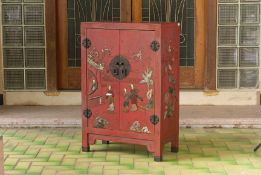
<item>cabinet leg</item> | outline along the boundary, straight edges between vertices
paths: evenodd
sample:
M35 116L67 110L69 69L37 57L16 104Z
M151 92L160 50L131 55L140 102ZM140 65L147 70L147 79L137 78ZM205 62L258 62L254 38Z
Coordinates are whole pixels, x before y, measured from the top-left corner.
M176 153L179 151L179 148L174 146L175 147L171 146L171 152Z
M172 141L171 144L171 152L176 153L179 151L179 139L176 139Z
M110 142L105 140L102 140L102 144L110 144Z
M82 146L82 152L90 152L90 146L86 147Z
M165 146L160 143L156 143L155 146L156 144L155 148L154 157L154 161L159 162L163 161L162 160L162 156L164 147Z
M83 129L82 140L82 152L89 152L90 151L90 147L89 143L88 136Z
M161 162L162 160L162 156L154 156L154 161L157 162Z

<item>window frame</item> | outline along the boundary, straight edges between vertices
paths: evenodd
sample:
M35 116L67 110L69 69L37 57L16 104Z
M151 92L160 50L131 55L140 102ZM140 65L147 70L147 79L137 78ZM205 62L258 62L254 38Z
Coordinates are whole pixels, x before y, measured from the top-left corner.
M47 69L46 48L47 47L46 40L46 19L45 15L46 3L47 0L42 0L42 2L24 2L24 0L21 0L21 2L0 2L0 10L1 18L0 23L1 25L0 30L1 38L2 38L0 42L1 48L1 52L0 52L2 60L0 65L2 70L0 73L2 74L3 78L2 83L3 87L3 91L45 91L47 88ZM41 4L43 7L43 24L32 24L26 25L24 22L24 8L26 5L30 5L32 4ZM21 5L21 17L22 23L20 24L14 24L16 25L8 24L4 25L3 22L3 5L5 5L6 4L14 4ZM22 35L23 40L23 44L20 46L4 46L4 35L3 31L4 27L8 27L11 26L18 27L22 27L23 37ZM43 27L44 36L43 41L44 39L44 45L42 46L26 46L25 43L25 28L27 27ZM5 67L4 62L4 50L5 48L16 49L14 48L19 48L23 50L23 67ZM26 67L26 62L25 51L27 48L30 49L44 49L44 54L45 52L44 59L44 66L42 67ZM5 70L23 70L23 88L20 89L6 88L5 81L5 76L4 74ZM44 71L44 88L27 88L26 72L29 70L40 70Z
M217 0L217 33L216 62L216 89L219 91L245 91L261 89L261 57L260 58L261 50L261 39L260 41L261 33L261 15L260 10L261 6L261 2L242 2L242 0L238 0L237 2L219 2L219 0ZM236 5L238 6L237 19L237 24L229 25L231 24L225 25L227 24L219 24L219 6L222 5ZM259 34L258 31L259 37L259 44L257 45L244 45L240 44L240 31L242 27L250 27L252 26L254 27L259 26ZM241 6L244 5L250 5L253 4L259 4L259 23L253 23L247 24L241 23ZM243 48L259 48L259 56L258 61L257 59L258 65L256 66L240 66L240 49ZM219 48L237 48L237 65L235 66L219 66ZM234 45L220 45L219 42L219 27L223 27L221 26L229 27L234 26L237 28L236 37L236 44ZM235 88L223 88L218 86L219 80L219 71L222 70L235 70L236 72L236 84ZM240 78L241 70L256 70L258 71L257 76L257 86L255 87L241 87L240 84L241 79Z

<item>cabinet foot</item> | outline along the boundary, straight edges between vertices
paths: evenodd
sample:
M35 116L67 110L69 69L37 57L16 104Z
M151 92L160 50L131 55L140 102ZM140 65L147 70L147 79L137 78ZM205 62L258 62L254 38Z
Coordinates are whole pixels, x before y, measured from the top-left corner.
M176 153L180 150L179 149L178 147L171 147L171 152Z
M102 144L110 144L110 142L105 140L102 140Z
M90 146L88 147L82 147L82 152L90 152Z
M161 162L162 160L162 156L154 156L154 161L157 162Z

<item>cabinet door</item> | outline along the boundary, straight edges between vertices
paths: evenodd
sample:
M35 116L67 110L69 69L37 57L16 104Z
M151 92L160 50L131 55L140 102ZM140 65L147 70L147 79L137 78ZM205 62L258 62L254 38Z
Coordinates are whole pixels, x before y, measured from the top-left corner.
M88 45L87 54L86 58L88 63L87 70L88 68L87 77L88 100L87 105L92 113L92 117L88 121L88 128L113 129L119 129L119 81L114 78L111 73L109 67L111 60L115 57L119 55L119 30L91 29L87 29L87 38L84 42L85 45Z
M126 131L139 133L154 134L154 125L150 121L150 116L154 114L154 106L155 100L154 95L155 91L154 86L155 71L154 69L155 65L155 61L157 54L150 48L152 40L156 40L154 31L147 31L125 30L120 30L120 53L122 57L128 59L130 66L130 71L127 77L120 81L120 129Z

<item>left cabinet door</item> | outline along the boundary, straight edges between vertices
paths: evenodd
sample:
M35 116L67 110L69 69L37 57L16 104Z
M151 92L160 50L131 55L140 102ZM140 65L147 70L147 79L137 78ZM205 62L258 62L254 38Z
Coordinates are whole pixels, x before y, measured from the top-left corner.
M118 129L119 125L119 82L117 79L113 78L110 67L111 60L119 55L119 30L91 29L86 29L86 36L83 40L82 44L87 48L85 59L87 64L86 69L87 69L86 76L86 100L87 108L91 111L91 116L92 117L88 118L87 124L88 128L93 129L109 129L111 130Z

